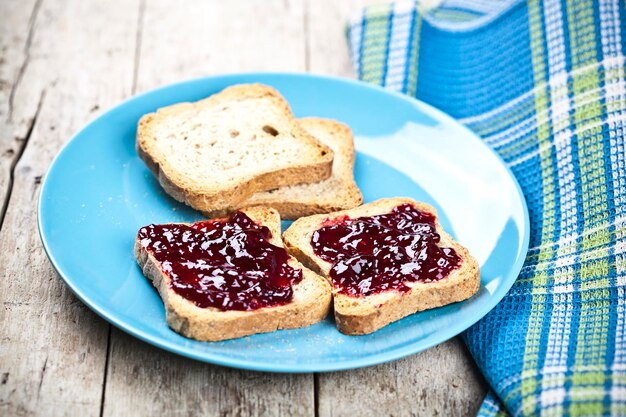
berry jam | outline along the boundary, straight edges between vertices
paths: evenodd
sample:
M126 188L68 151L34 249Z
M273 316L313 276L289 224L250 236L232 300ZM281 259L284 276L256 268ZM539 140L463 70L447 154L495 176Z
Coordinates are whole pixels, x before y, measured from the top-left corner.
M364 296L390 290L405 292L409 290L406 282L433 282L443 279L453 270L461 265L462 260L452 248L442 248L437 245L441 238L436 232L435 215L420 211L410 204L402 204L387 214L351 219L346 217L327 221L322 228L314 232L311 239L311 244L316 255L328 262L333 264L329 274L334 286L341 293L352 296Z
M289 257L284 248L270 244L271 232L267 227L256 224L243 212L236 212L227 219L202 221L190 225L180 224L150 225L139 229L138 238L141 244L159 263L161 270L170 277L170 288L181 296L191 301L201 308L214 307L223 311L230 310L242 310L246 311L285 304L291 301L293 296L293 285L302 280L302 270L290 267L287 262Z

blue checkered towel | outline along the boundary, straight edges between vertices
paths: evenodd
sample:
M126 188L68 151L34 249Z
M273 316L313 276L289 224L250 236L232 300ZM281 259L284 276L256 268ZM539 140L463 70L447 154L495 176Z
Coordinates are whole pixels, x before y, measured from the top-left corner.
M626 126L626 8L623 0L594 1L590 0L501 1L493 0L446 1L434 8L425 0L366 8L350 22L348 34L355 68L361 79L415 96L449 113L483 137L486 143L502 156L516 176L528 202L531 221L530 249L522 272L508 295L494 310L465 334L467 345L492 388L480 411L480 415L517 415L626 416L626 158L624 153Z

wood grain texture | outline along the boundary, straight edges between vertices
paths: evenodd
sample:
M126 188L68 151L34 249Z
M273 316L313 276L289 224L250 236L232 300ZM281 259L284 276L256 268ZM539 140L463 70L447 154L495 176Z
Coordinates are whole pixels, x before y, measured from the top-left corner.
M307 70L314 73L348 77L354 77L354 73L351 65L346 35L346 20L350 13L359 8L361 2L353 1L313 0L306 0L307 15L306 20Z
M380 4L381 0L306 0L306 15L307 71L315 73L354 78L355 76L350 57L346 31L348 22L351 16L360 11L363 7L374 4Z
M138 72L138 92L164 84L207 75L259 71L305 71L304 1L299 0L269 0L265 1L251 0L222 1L218 0L197 1L183 0L178 1L154 0L147 3L143 24L142 43Z
M235 370L192 360L160 350L123 333L113 328L104 411L104 416L116 416L127 415L130 409L133 416L167 416L171 415L190 416L202 415L211 416L312 416L314 403L312 377L305 374L275 374Z
M464 346L458 337L445 343L415 355L387 364L351 371L320 374L318 385L319 416L373 416L466 416L475 415L486 393L485 383L478 373Z
M486 393L485 383L460 339L456 338L441 345L400 361L356 371L321 374L316 376L318 411L319 416L402 416L406 415L425 416L433 415L448 416L474 415ZM312 72L354 77L345 35L346 22L350 15L364 6L380 2L369 0L356 0L341 2L330 0L309 0L307 25L309 68Z
M8 416L57 415L99 416L100 410L108 324L97 317L74 296L53 270L41 246L37 230L36 209L40 182L53 157L65 141L90 118L98 106L110 106L129 94L132 77L133 44L127 44L128 35L133 34L136 22L131 1L117 0L98 5L77 0L44 1L33 20L27 62L15 87L11 107L14 126L33 125L26 148L15 168L15 179L0 237L0 260L4 273L0 285L2 336L0 342L0 414Z
M30 59L30 49L35 22L40 8L40 3L35 0L24 1L14 0L0 2L0 15L3 19L3 23L0 27L0 202L0 226L6 207L6 203L12 184L12 177L15 163L23 150L33 123L36 107L29 112L23 112L17 115L13 110L13 105L16 89L20 84Z
M304 19L304 4L300 1L251 1L247 0L230 2L201 0L185 1L177 5L168 0L146 2L143 20L137 79L138 90L144 90L167 83L209 74L263 70L302 71L305 65ZM110 352L103 411L103 416L120 416L131 410L135 416L173 415L274 416L310 416L314 414L314 387L312 375L267 374L229 369L197 362L159 350L115 330L111 334Z

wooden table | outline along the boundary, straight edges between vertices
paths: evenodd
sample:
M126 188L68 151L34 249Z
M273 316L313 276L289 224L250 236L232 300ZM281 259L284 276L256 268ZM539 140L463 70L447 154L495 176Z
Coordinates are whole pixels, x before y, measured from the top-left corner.
M474 415L487 388L461 341L457 339L397 362L358 370L332 373L287 375L240 371L193 361L152 347L110 326L76 299L48 263L37 232L36 208L41 180L56 152L82 125L122 99L163 84L210 74L263 70L304 71L353 77L344 32L346 17L364 1L310 0L239 0L235 1L201 0L176 1L164 0L1 0L0 5L0 190L3 200L0 235L0 264L4 272L0 285L0 416L44 415L93 416L229 415L341 416Z

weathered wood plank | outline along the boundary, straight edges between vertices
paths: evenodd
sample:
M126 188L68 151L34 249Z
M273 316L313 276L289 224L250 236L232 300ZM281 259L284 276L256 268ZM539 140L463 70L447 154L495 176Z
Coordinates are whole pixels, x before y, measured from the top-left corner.
M319 416L464 416L475 415L486 392L485 384L468 355L461 341L456 338L450 341L413 356L391 363L352 371L320 374L318 385Z
M307 14L306 26L307 46L307 70L314 73L324 74L348 77L355 77L350 60L346 34L346 20L349 14L360 7L363 1L349 0L345 1L321 0L306 0Z
M112 334L111 347L104 408L104 416L127 415L131 409L133 416L163 416L172 415L193 416L197 415L216 416L313 416L313 387L311 375L275 374L236 370L199 362L166 352L146 344L114 328Z
M27 62L12 97L12 118L17 124L34 118L32 131L23 154L16 166L14 184L0 236L0 260L4 273L0 285L0 321L3 325L0 347L0 414L9 416L36 415L57 416L65 415L98 416L100 411L108 329L108 324L96 316L74 297L53 270L42 249L37 230L36 209L40 181L51 160L62 144L101 107L112 105L131 92L137 1L119 0L100 3L72 0L44 1L34 21Z
M385 3L378 0L346 0L342 1L324 0L305 0L307 11L306 27L307 43L307 70L314 73L326 74L354 78L354 72L350 59L346 31L348 21L351 15L367 5Z
M168 0L147 2L141 36L141 51L137 75L137 86L140 91L166 83L208 74L264 70L303 71L305 66L304 31L304 2L275 0L260 2L251 0L223 1L187 1L175 4ZM104 416L124 415L130 409L135 416L172 415L223 415L246 416L250 415L305 416L314 414L313 375L290 375L266 374L229 369L197 362L164 352L114 330L111 339L109 363L105 393Z
M268 1L246 0L220 1L174 1L149 1L145 13L141 55L138 74L138 91L181 80L212 74L258 71L305 71L304 4L301 0L272 0Z
M354 415L363 416L416 415L420 416L437 415L449 416L474 414L486 392L485 383L475 367L473 361L458 337L434 348L400 361L371 368L347 372L321 374L317 376L318 416L341 416ZM354 77L345 36L346 23L350 13L367 4L380 2L368 0L338 2L331 0L308 0L309 13L307 32L309 48L309 70L314 72Z
M11 178L15 163L23 149L29 132L36 109L31 109L30 113L21 114L21 120L15 120L13 109L13 101L16 87L19 83L28 64L33 30L40 7L40 2L35 0L25 1L10 1L0 2L0 16L3 16L3 23L0 27L0 226L2 221L10 187L12 182Z

